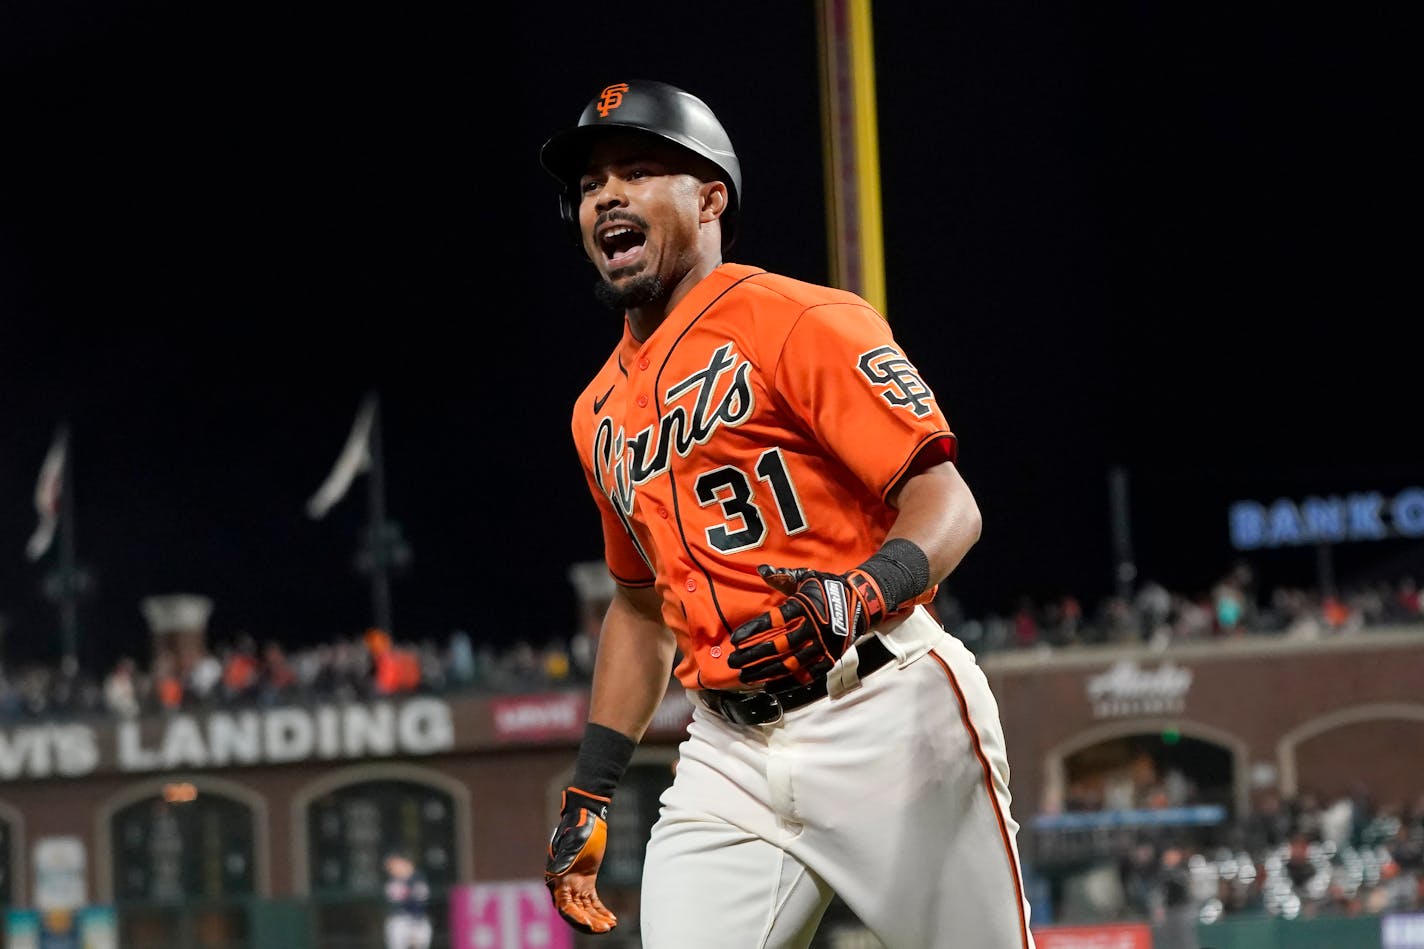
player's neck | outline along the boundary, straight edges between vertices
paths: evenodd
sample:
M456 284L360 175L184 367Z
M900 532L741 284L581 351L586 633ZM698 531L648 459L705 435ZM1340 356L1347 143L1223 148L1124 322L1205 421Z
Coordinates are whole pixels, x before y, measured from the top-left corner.
M671 287L670 292L653 300L626 309L625 315L633 337L641 343L647 340L696 286L716 269L722 263L720 256L704 257Z

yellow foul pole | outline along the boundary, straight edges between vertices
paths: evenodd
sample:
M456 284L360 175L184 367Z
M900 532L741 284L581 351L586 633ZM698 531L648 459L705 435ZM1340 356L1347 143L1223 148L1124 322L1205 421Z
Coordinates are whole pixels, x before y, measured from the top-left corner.
M822 87L822 114L831 283L861 295L884 315L887 311L882 231L874 61L870 0L818 0Z

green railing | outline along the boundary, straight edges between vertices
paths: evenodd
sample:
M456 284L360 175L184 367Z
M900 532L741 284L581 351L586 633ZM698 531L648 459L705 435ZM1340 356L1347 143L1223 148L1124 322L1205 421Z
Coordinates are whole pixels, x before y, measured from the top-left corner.
M310 897L237 900L175 904L120 903L116 908L120 949L384 949L384 904L376 897ZM447 901L442 896L432 902L431 912L434 934L431 949L449 949Z
M1307 919L1285 919L1273 917L1226 917L1210 925L1199 924L1197 928L1198 943L1201 949L1382 949L1382 918L1374 915L1356 916L1323 916Z

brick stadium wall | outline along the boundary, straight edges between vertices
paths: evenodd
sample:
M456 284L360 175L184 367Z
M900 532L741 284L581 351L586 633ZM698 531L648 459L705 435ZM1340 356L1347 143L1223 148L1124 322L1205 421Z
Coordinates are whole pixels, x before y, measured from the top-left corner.
M1232 756L1238 805L1247 806L1250 773L1265 764L1285 794L1307 787L1331 795L1367 786L1377 799L1410 799L1422 790L1418 764L1424 757L1424 636L1418 630L1387 630L1310 643L1258 638L1157 651L1105 648L988 657L983 664L999 699L1012 767L1016 817L1024 824L1060 792L1064 757L1114 736L1175 731L1225 747ZM113 721L87 724L94 762L83 774L58 774L61 760L72 771L86 760L40 741L45 725L0 727L0 815L12 829L12 873L20 876L20 898L33 886L24 843L46 836L79 834L89 849L89 891L101 900L108 896L104 813L179 779L253 804L259 812L264 864L258 895L279 897L306 893L304 842L296 814L315 787L382 778L436 782L451 791L462 809L456 846L462 878L493 880L535 878L586 713L586 694L575 690L517 695L474 695L409 700L436 704L449 721L443 747L413 752L350 755L330 747L281 764L268 760L228 767L151 767L125 770ZM682 694L672 691L640 752L640 759L670 760L691 711ZM173 721L145 720L136 739L153 763L174 728ZM189 724L193 734L207 734L207 717L195 714Z

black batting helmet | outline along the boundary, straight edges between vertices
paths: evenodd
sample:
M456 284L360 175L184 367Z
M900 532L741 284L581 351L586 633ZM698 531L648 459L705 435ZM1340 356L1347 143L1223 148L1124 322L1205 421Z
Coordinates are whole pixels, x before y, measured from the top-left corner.
M577 219L578 185L595 140L611 131L630 130L649 133L711 162L722 173L718 176L727 186L729 194L728 206L722 217L722 247L724 252L734 241L742 189L740 165L729 137L711 109L699 97L661 81L635 80L606 86L583 110L577 125L553 136L541 147L540 163L561 185L560 212L576 244L583 245Z

